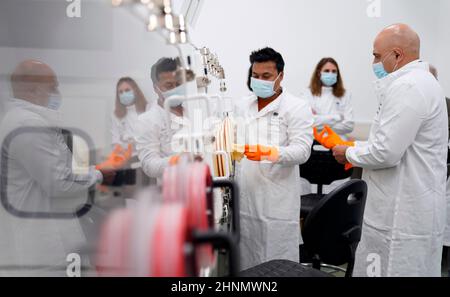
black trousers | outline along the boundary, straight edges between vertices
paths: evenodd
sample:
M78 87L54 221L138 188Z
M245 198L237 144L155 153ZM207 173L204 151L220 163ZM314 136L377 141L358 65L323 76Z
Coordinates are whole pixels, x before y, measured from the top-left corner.
M444 248L446 252L447 263L448 277L450 277L450 247L444 247Z
M126 185L135 185L136 183L136 170L134 169L124 169L126 170L121 170L117 172L113 183L112 186L118 187Z

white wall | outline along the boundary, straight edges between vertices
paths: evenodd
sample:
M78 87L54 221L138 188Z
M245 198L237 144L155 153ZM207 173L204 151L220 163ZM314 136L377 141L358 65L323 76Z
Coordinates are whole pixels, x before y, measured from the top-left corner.
M233 96L239 96L247 92L245 83L249 65L248 58L251 51L266 46L271 46L282 53L286 61L285 87L295 94L308 85L311 74L317 62L324 56L336 57L341 66L346 86L353 95L356 120L364 122L370 122L376 110L376 99L372 90L372 82L375 78L372 72L372 42L377 33L384 27L393 23L402 22L410 24L421 36L423 44L422 56L426 60L438 61L439 56L436 51L439 33L446 35L448 45L448 21L446 26L438 26L437 21L438 13L449 13L448 0L437 1L419 0L381 0L381 18L369 18L366 13L369 2L364 0L227 0L206 0L196 28L195 39L217 51L227 71L230 91ZM442 78L450 78L450 74L442 72ZM441 9L440 5L446 5L446 9Z
M265 46L272 46L283 54L287 63L285 81L285 87L297 95L307 85L315 64L324 56L333 56L340 62L347 88L353 93L356 119L362 122L370 122L377 106L371 83L374 79L371 68L372 58L371 54L373 37L386 25L397 22L404 22L413 26L421 35L423 43L423 58L432 62L439 68L441 81L450 96L450 68L448 56L450 52L450 22L446 15L450 10L450 0L381 0L381 18L369 18L366 13L369 2L365 0L205 0L201 15L192 34L193 40L198 46L207 46L217 52L225 68L228 79L229 94L237 98L248 92L245 83L249 65L248 56L252 50ZM149 99L154 97L150 80L150 67L160 56L176 56L174 48L166 46L164 41L156 34L146 32L144 24L132 16L125 9L106 6L111 15L111 28L101 34L112 34L112 43L109 48L100 50L73 50L0 47L0 96L4 99L9 96L8 76L19 61L30 58L40 59L51 65L60 77L61 89L65 99L63 109L67 125L80 128L88 132L99 147L107 147L110 141L109 122L114 100L115 83L119 77L127 75L135 77ZM59 42L71 37L72 32L60 32L59 30L51 33L46 40ZM95 27L92 32L84 32L86 40L98 36ZM49 21L36 15L40 22ZM104 0L83 0L84 3ZM2 109L0 99L0 115Z
M450 0L439 0L439 4L440 6L438 23L439 33L437 48L437 52L436 59L432 63L438 68L439 76L439 80L444 89L447 97L450 97L450 20L449 16L450 8Z

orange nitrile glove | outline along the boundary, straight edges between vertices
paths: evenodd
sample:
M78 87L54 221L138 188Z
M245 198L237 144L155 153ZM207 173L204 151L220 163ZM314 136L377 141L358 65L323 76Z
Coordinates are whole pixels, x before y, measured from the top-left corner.
M123 154L123 155L125 158L126 162L127 162L132 158L133 148L132 144L128 144L127 149Z
M353 168L353 165L350 163L346 163L345 166L345 171L347 171Z
M276 162L278 160L279 156L279 152L277 148L273 147L265 146L261 145L257 144L259 145L245 145L245 151L244 153L248 160L255 161L260 161L267 160L272 162Z
M121 145L117 144L117 146L116 144L113 150L114 153L119 154L123 154L124 150Z
M326 124L323 131L319 134L318 131L316 127L315 126L313 130L314 132L314 138L323 146L329 149L333 149L335 146L340 145L349 146L353 146L356 144L353 142L345 141L328 126ZM327 135L324 134L326 133Z
M126 151L119 145L116 145L116 146L113 151L108 157L106 161L96 166L96 169L99 170L105 169L106 170L117 170L123 168L131 158L132 154L132 145L128 143L128 147Z
M175 155L171 157L170 156L169 163L172 166L177 165L180 159L181 155L177 154L178 155Z
M325 125L323 131L319 134L316 127L314 127L314 138L323 146L329 149L333 149L335 146L340 145L352 147L355 146L355 143L350 141L345 141L337 134L327 125ZM346 165L345 163L345 170L347 171L353 168L353 166L351 163L347 163ZM325 137L325 133L327 134Z

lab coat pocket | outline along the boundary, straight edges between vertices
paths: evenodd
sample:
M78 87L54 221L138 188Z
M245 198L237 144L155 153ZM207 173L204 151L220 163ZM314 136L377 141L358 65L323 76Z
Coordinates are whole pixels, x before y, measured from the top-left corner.
M442 233L444 229L444 216L445 206L439 200L445 201L444 198L439 197L439 195L432 190L427 190L421 194L415 195L405 195L400 198L399 205L399 209L397 214L396 228L401 234L419 236L430 236L433 234Z
M387 193L383 187L385 186L382 179L380 181L380 175L372 171L365 178L367 182L368 186L368 198L366 202L365 213L365 219L369 225L377 229L385 231L389 231L393 223L394 218L395 198L393 194Z
M286 184L285 180L290 176L290 171L289 169L278 164L276 164L269 162L260 162L259 165L259 170L261 174L264 179L264 182L270 182L270 184L277 184L280 186L282 186Z
M340 98L336 98L335 101L336 110L338 114L344 114L346 106L345 102Z
M278 121L277 126L273 125L271 131L271 145L277 147L281 146L285 146L287 144L288 134L288 125L285 120L284 118L280 118L279 123Z
M289 221L293 221L298 220L299 216L300 206L299 181L294 182L291 177L292 176L290 168L283 167L277 164L269 164L261 163L259 167L264 179L260 189L263 199L265 200L264 205L264 211L266 216L270 219Z

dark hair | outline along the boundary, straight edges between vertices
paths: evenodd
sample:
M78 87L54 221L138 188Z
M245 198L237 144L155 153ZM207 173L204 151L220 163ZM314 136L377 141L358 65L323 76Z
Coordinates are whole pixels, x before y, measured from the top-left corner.
M137 113L140 114L146 112L147 102L144 95L142 91L137 84L132 78L128 77L121 77L117 83L116 88L115 114L117 118L121 119L125 117L127 113L126 107L120 102L119 97L119 88L121 84L126 83L130 84L133 90L136 97L136 103L135 101L136 109Z
M340 69L336 60L330 57L321 59L317 65L311 79L310 86L311 93L315 96L320 97L322 94L322 90L323 84L321 80L321 71L324 66L328 63L335 65L337 69L337 76L338 74L337 83L333 87L333 93L337 98L341 98L345 95L346 91L343 82L341 74Z
M252 87L251 89L251 84L252 70L252 66L250 66L248 73L247 82L247 86L250 91L253 91Z
M164 72L173 72L177 70L178 66L178 61L177 59L169 58L161 58L152 66L151 71L151 78L153 82L153 84L155 84L159 82L159 75Z
M251 67L255 63L260 63L272 61L276 64L276 67L279 73L284 71L285 63L283 59L282 55L273 49L268 47L252 52L250 56Z

